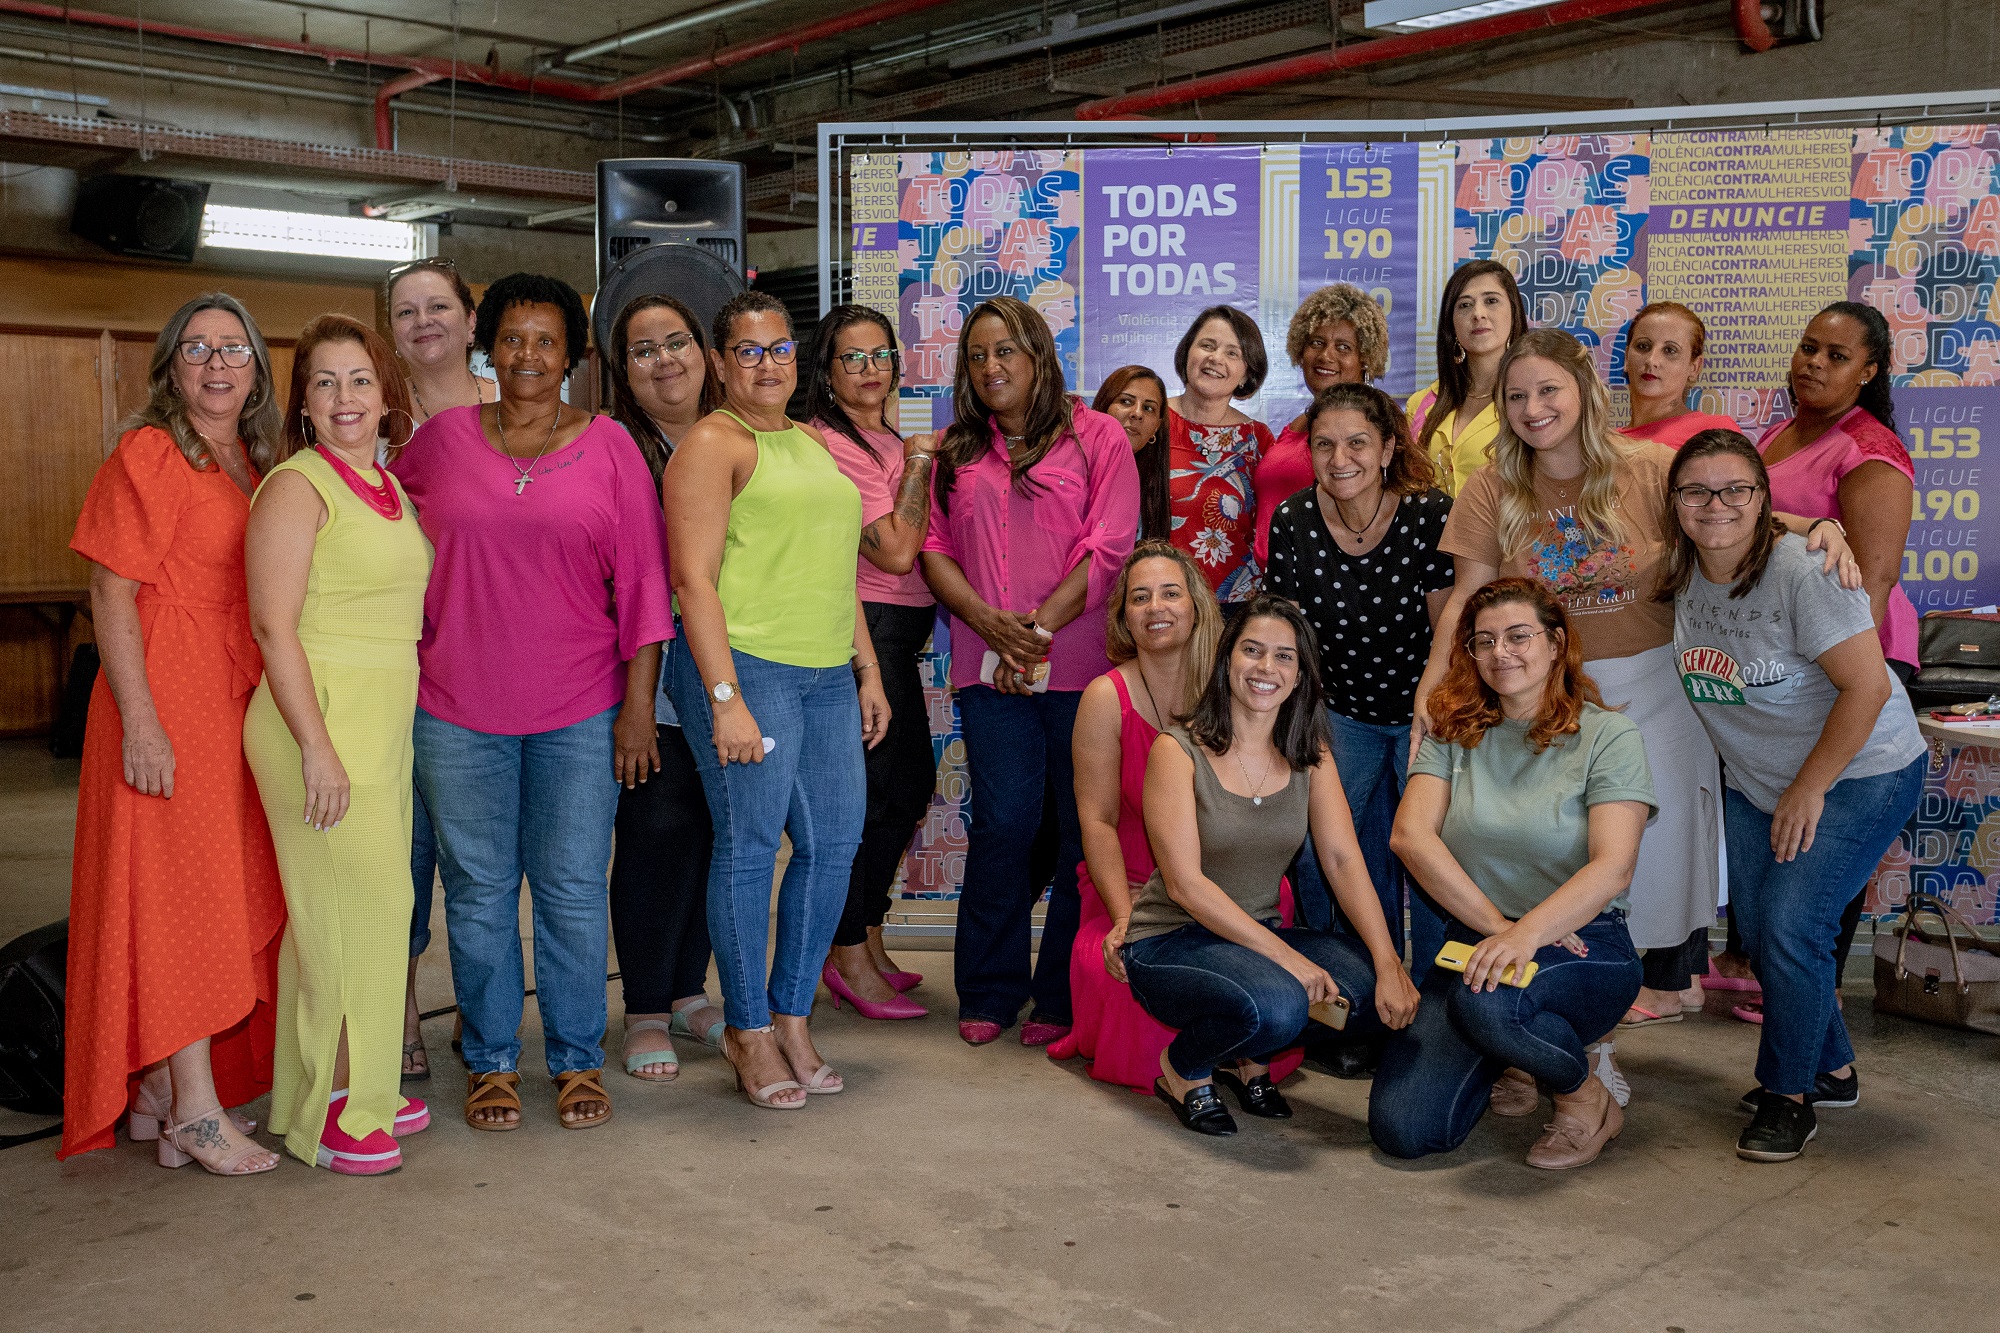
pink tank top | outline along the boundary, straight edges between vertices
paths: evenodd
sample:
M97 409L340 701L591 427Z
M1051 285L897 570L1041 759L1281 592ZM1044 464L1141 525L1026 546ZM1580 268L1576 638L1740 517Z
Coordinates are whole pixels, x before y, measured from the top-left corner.
M1155 863L1146 832L1143 811L1143 789L1150 750L1160 734L1134 706L1123 673L1114 667L1110 675L1119 700L1121 761L1119 818L1117 828L1128 884L1135 886L1145 883L1152 875Z

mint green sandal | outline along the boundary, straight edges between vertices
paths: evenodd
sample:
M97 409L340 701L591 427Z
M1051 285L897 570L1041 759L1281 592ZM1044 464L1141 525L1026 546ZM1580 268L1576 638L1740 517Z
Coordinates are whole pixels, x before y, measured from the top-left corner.
M677 1078L680 1069L677 1054L670 1044L667 1048L638 1052L629 1052L624 1056L625 1069L629 1076L648 1082L667 1082ZM648 1031L656 1031L671 1037L674 1033L672 1024L655 1019L646 1019L633 1023L624 1030L628 1042L632 1035ZM648 1074L639 1072L648 1065L667 1065L671 1071L664 1074Z
M672 1035L688 1037L714 1049L720 1049L726 1020L719 1020L712 1024L705 1033L697 1033L691 1027L685 1015L705 1007L717 1008L704 999L703 1003L686 1007L672 1012L670 1022Z

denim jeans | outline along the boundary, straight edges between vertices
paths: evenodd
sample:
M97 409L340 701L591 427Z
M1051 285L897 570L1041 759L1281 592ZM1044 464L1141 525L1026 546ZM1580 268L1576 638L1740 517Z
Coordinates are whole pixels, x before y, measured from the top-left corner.
M1365 865L1380 902L1392 942L1401 950L1404 942L1404 886L1409 888L1410 977L1420 986L1445 939L1445 918L1407 876L1389 849L1390 834L1407 777L1410 725L1392 726L1362 722L1328 710L1333 752ZM1309 837L1294 867L1292 880L1301 922L1325 929L1338 915Z
M957 691L970 792L970 821L965 873L957 917L954 957L960 1021L988 1020L1011 1027L1024 1003L1032 997L1035 1013L1052 1022L1069 1023L1073 1015L1069 983L1070 954L1081 916L1076 871L1082 859L1080 827L1074 796L1071 737L1081 692L1053 690L1039 695L1003 695L988 685L974 685ZM1043 818L1045 794L1053 795L1059 830L1059 845L1039 953L1031 973L1031 912L1044 887L1032 870L1034 842Z
M464 1022L463 1057L472 1073L517 1069L524 987L518 901L524 873L531 895L536 996L543 1025L547 1068L553 1073L602 1067L601 1040L606 1026L607 874L619 790L613 768L613 708L558 730L528 735L485 734L441 720L418 707L414 728L416 782L432 817L444 886L454 989Z
M1244 1059L1265 1064L1298 1041L1311 1025L1317 1037L1332 1036L1332 1030L1309 1022L1306 988L1286 969L1252 949L1217 936L1201 924L1193 923L1127 945L1123 952L1132 996L1155 1021L1179 1030L1167 1049L1167 1060L1182 1078L1197 1081L1211 1076L1218 1065ZM1300 927L1273 928L1280 940L1328 972L1352 1008L1345 1032L1358 1036L1381 1026L1374 1007L1375 972L1365 949L1349 936Z
M791 1016L810 1015L820 972L842 911L866 812L866 779L857 686L849 665L815 669L777 663L732 650L737 684L764 737L775 743L760 763L720 765L714 746L712 700L689 652L673 652L667 661L668 689L702 780L714 831L707 886L708 926L729 1026L741 1030L767 1027L773 1011ZM767 967L773 878L781 834L790 836L792 851L778 895L775 953Z
M1835 996L1835 945L1843 911L1853 900L1919 802L1928 759L1923 755L1899 771L1836 782L1827 793L1811 849L1780 865L1768 844L1772 819L1732 787L1725 790L1725 818L1731 898L1740 932L1763 989L1763 1019L1755 1072L1762 1088L1786 1095L1809 1092L1818 1075L1848 1065L1854 1056Z
M867 801L860 848L854 862L842 917L833 941L837 947L865 944L868 930L882 925L890 906L889 894L918 825L925 818L936 784L937 761L933 747L919 657L935 623L935 609L864 601L863 606L880 669L880 679L892 713L887 735L874 749L865 752Z
M1590 1074L1585 1046L1613 1030L1638 993L1642 969L1622 913L1608 910L1577 931L1590 952L1582 958L1553 943L1536 952L1539 972L1525 989L1503 985L1491 991L1471 992L1458 972L1434 967L1423 985L1418 1013L1410 1027L1391 1035L1370 1093L1369 1132L1378 1149L1393 1157L1411 1159L1458 1148L1487 1109L1492 1082L1508 1067L1522 1069L1560 1094L1576 1091ZM1481 937L1455 921L1448 923L1448 938L1474 943Z
M410 957L422 956L431 942L431 919L438 864L436 836L422 793L419 789L413 793L413 833L411 853L411 870L414 894L414 901L410 940Z

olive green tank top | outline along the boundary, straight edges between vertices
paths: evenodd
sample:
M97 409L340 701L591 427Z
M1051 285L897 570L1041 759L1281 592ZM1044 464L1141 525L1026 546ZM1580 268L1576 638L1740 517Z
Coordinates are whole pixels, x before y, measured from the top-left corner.
M793 423L778 432L756 431L734 413L719 409L753 433L759 455L754 471L731 503L717 588L725 613L731 648L758 658L787 665L820 668L842 665L852 659L856 612L856 574L862 513L860 494L823 446Z

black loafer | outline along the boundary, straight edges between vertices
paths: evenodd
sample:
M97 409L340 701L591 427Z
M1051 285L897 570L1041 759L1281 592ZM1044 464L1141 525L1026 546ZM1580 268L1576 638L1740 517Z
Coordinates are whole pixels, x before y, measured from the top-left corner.
M1357 1040L1343 1036L1309 1043L1305 1047L1303 1063L1309 1068L1334 1077L1351 1080L1373 1078L1382 1054L1383 1044L1365 1038Z
M1254 1117L1274 1119L1288 1119L1292 1117L1292 1109L1266 1073L1253 1076L1247 1082L1230 1070L1218 1069L1213 1075L1215 1082L1230 1090L1239 1103L1243 1112Z
M1816 1134L1817 1123L1814 1108L1768 1092L1760 1101L1754 1118L1740 1136L1736 1151L1739 1157L1750 1161L1771 1163L1789 1161L1799 1156Z
M1154 1094L1171 1108L1181 1124L1191 1131L1210 1136L1232 1136L1238 1127L1210 1084L1191 1089L1184 1102L1175 1099L1167 1089L1165 1078L1155 1080Z

